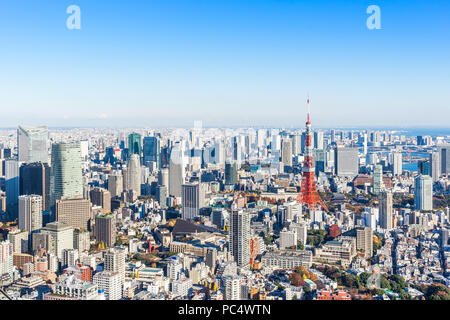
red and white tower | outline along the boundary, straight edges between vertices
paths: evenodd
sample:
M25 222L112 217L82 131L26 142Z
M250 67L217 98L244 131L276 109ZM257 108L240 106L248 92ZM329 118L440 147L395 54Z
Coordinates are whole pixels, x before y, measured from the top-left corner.
M312 136L310 116L310 100L308 95L307 106L308 104L308 112L306 126L305 149L305 154L302 175L302 179L300 192L296 200L300 203L307 204L310 209L318 209L318 207L322 207L325 211L329 212L327 208L320 197L317 191L315 180L315 170L313 156L312 152L313 148L312 143Z

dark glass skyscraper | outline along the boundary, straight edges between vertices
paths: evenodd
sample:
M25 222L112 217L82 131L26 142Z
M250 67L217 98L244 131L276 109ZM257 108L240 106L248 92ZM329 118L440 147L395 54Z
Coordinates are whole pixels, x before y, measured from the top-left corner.
M141 135L137 133L133 133L128 136L128 144L129 156L131 156L133 154L138 154L140 157L142 149L141 146Z
M156 162L157 164L157 169L161 168L161 152L160 139L157 137L145 137L143 143L143 159L145 164L148 161Z
M50 211L50 168L47 163L39 163L22 164L20 168L20 178L19 189L20 195L38 195L42 196L42 207L43 211Z

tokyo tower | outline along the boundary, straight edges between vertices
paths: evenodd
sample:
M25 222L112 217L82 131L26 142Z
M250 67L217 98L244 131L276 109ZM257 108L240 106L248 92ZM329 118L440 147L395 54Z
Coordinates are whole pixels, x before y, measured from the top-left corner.
M310 100L308 95L307 105L308 103L308 112L306 126L305 149L305 154L303 167L302 174L302 178L300 191L296 201L303 204L307 204L310 209L317 209L321 206L327 213L328 211L327 207L324 204L317 191L315 180L315 170L313 156L312 152L313 148L312 143L312 136L310 116Z

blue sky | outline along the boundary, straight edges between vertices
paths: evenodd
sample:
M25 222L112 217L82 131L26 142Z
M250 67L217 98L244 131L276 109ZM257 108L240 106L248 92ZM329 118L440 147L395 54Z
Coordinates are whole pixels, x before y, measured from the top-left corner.
M307 92L311 95L313 125L319 127L406 127L410 126L449 127L450 109L450 2L417 0L380 1L264 0L107 0L0 0L0 105L2 109L0 127L13 127L17 125L84 126L191 126L195 120L202 120L205 126L261 126L304 127ZM81 30L67 30L66 25L66 8L73 3L81 8ZM381 30L368 30L366 8L373 3L381 8Z

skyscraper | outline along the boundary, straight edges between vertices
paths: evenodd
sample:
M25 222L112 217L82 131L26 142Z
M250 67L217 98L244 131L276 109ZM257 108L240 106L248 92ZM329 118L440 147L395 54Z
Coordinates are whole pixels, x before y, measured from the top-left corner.
M401 175L403 171L403 167L402 154L398 152L392 154L392 171L394 176L396 176Z
M91 218L91 203L89 200L81 198L66 198L57 200L56 201L55 207L56 211L56 220L64 223L76 229L88 230L89 225L89 221Z
M106 253L105 258L104 269L105 271L116 272L120 274L122 285L125 281L125 272L126 264L125 266L126 253L124 248L116 247L117 248L112 248Z
M118 196L120 197L123 191L123 177L121 172L117 170L115 170L109 175L108 182L108 190L110 193L112 198Z
M38 195L42 196L42 207L43 211L50 211L50 168L47 163L38 163L34 163L22 164L20 168L20 180L19 189L20 195Z
M450 145L443 145L445 146L440 146L438 147L438 151L440 156L441 166L441 174L449 174L450 172Z
M140 157L142 149L141 148L141 135L137 133L131 133L128 137L128 146L129 154L130 156L134 154L136 154Z
M416 210L433 210L433 183L432 178L426 175L418 175L415 179L414 201Z
M157 168L160 169L161 167L161 161L160 157L161 155L161 151L160 138L158 137L145 137L143 141L143 156L144 164L148 162L146 161L156 162L157 164Z
M379 223L381 228L387 230L391 230L393 227L393 202L392 193L389 191L384 191L380 193L379 202Z
M364 253L365 258L371 258L373 255L373 232L371 228L369 227L358 227L356 230L356 244L357 250L361 250L365 252Z
M324 149L324 135L323 131L315 131L314 134L314 148L320 150Z
M373 177L373 192L375 195L379 195L383 188L383 169L382 165L376 165L374 166Z
M292 141L289 139L283 139L282 143L281 154L281 159L283 164L288 167L292 167Z
M141 174L140 157L136 154L132 154L128 162L128 166L127 170L128 180L127 178L128 185L127 190L131 190L137 193L138 196L142 195L141 194Z
M184 150L181 144L177 143L173 148L171 153L169 171L169 189L170 195L180 198L182 195L182 186L185 180L185 169Z
M237 166L236 162L232 161L227 161L225 165L225 185L230 185L235 186L237 183Z
M239 267L247 267L250 263L250 217L249 213L245 210L234 208L232 208L231 220L230 227L230 252Z
M105 246L110 247L114 246L116 239L115 220L114 215L110 214L108 215L99 215L95 217L95 238L98 243L104 242Z
M441 174L441 169L442 169L440 157L440 153L438 152L432 152L430 155L431 175L433 181L437 181L440 178Z
M6 200L6 204L7 210L10 216L10 218L14 219L17 217L18 211L19 183L19 162L15 159L7 159L5 162L5 178Z
M53 206L57 200L66 197L83 197L82 162L80 143L78 142L67 143L61 142L63 143L57 143L52 145L50 186L51 194L51 202Z
M40 234L49 236L49 240L47 244L47 248L50 253L55 254L61 261L63 258L64 250L73 249L74 240L73 231L74 229L70 226L62 222L51 222L53 223L48 223L45 227L41 229ZM33 236L33 247L35 246L34 239L35 239Z
M19 229L26 230L30 234L42 228L43 224L42 207L42 196L38 195L23 195L19 197Z
M8 241L2 241L4 242L0 242L0 276L2 276L7 273L12 281L13 271L13 248L12 244Z
M94 188L94 189L90 191L90 198L93 205L102 207L105 213L107 213L111 212L111 194L109 191L102 188Z
M336 147L335 152L335 174L339 176L348 176L352 177L357 175L359 166L358 161L358 149L352 148Z
M33 128L29 127L30 128L19 126L17 132L18 158L19 162L23 162L28 163L37 162L48 163L48 128L44 126L40 127Z
M199 216L200 210L205 204L205 184L201 183L197 183L195 184L184 184L182 187L182 199L183 219L192 219Z

